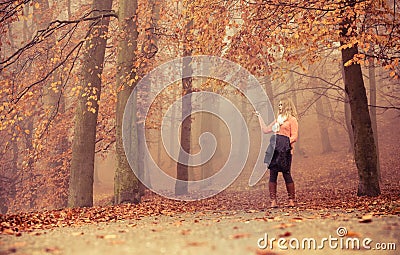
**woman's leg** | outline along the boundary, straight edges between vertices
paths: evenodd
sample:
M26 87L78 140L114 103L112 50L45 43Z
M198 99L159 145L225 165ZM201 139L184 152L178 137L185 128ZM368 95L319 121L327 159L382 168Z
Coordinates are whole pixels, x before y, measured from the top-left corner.
M286 185L287 193L288 191L289 205L290 207L294 207L295 205L294 201L295 199L295 189L294 182L290 173L290 172L286 173L283 173L283 175Z
M272 208L276 208L277 206L276 196L277 192L277 183L278 171L274 170L270 170L269 188L270 198L271 199L271 203L270 207Z

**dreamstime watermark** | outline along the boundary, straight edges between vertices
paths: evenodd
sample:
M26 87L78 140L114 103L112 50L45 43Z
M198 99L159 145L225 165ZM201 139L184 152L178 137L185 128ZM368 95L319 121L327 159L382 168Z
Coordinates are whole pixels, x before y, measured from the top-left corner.
M347 250L359 250L363 249L368 250L396 250L396 243L388 242L378 242L374 243L372 239L367 237L365 238L352 237L348 236L348 230L344 227L339 227L336 232L336 236L328 235L330 236L318 239L308 237L300 239L296 238L286 238L282 237L277 239L278 238L270 238L266 232L263 237L262 237L257 240L257 244L258 248L263 249L274 249L287 250L291 249L296 250L322 250L326 248L332 249L334 250L338 249Z
M252 112L242 113L229 98L213 92L199 91L183 96L170 105L166 113L162 118L160 130L164 148L171 159L187 166L199 166L204 164L212 158L216 150L217 145L215 136L207 131L199 136L200 153L190 154L180 147L178 132L183 120L193 114L200 112L205 112L214 115L224 122L229 131L230 141L229 155L221 169L213 169L214 175L201 180L191 181L185 181L174 178L161 169L150 153L144 125L137 125L139 135L135 141L136 132L132 132L137 122L137 101L145 114L139 122L145 123L157 97L173 84L187 78L213 79L227 83L245 96L253 111L258 111L266 122L270 123L274 118L273 109L266 93L258 81L249 71L237 64L226 59L214 56L193 56L175 59L159 66L151 71L137 83L127 102L124 113L122 130L124 149L129 163L135 174L143 184L156 193L169 198L186 201L203 199L215 195L228 187L239 175L243 169L248 159L250 146L249 132L244 115ZM263 138L260 131L259 153L249 180L249 185L253 187L267 171L263 162L267 139ZM140 173L136 167L138 154L132 149L136 141L144 146L138 148L143 150L147 163L144 173ZM188 186L188 193L183 196L175 194L175 186L180 184ZM183 106L186 99L203 103L193 104L190 111ZM180 118L175 118L178 111ZM175 137L170 136L174 133Z

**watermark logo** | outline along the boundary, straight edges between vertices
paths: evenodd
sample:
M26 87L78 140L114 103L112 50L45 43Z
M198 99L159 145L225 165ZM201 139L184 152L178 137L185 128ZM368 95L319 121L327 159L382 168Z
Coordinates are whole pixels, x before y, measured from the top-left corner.
M231 148L223 148L230 150L229 156L221 169L214 170L215 174L205 179L193 181L185 181L174 178L161 169L152 156L149 150L147 133L145 125L136 125L137 102L140 98L140 106L144 113L143 119L138 121L146 124L146 119L158 95L173 83L178 82L185 78L193 78L198 77L218 80L226 83L235 88L243 94L252 107L252 111L258 111L267 123L273 122L274 116L273 109L266 93L256 78L249 72L239 65L226 59L214 56L191 56L172 60L155 68L139 81L129 98L124 113L122 133L125 152L131 168L142 183L154 192L172 199L189 201L203 199L215 195L228 187L240 174L244 167L249 155L250 140L249 131L243 114L252 114L250 113L243 113L227 98L217 93L202 91L190 93L191 102L201 101L203 104L192 104L192 110L185 109L182 105L189 95L185 95L170 105L161 122L161 131L162 143L166 152L175 162L189 166L198 166L204 164L212 158L217 146L215 136L208 132L201 134L199 140L201 148L200 153L192 154L186 153L180 145L177 133L169 131L179 129L184 119L197 112L206 112L214 115L224 122L229 132ZM249 185L253 187L262 177L267 172L263 160L268 139L260 133L259 153L249 180ZM138 148L143 150L147 162L146 168L139 170L136 166L138 158L137 153L133 153L132 147L135 142L137 133L137 144L145 145ZM175 185L186 184L189 192L183 196L175 194ZM172 112L183 112L182 118L175 119ZM171 133L175 133L176 137L171 137ZM132 132L136 127L139 132ZM218 105L211 103L206 102L218 102ZM137 95L147 95L141 98Z
M310 237L300 239L296 238L270 238L266 232L263 237L262 237L257 240L257 244L258 248L263 249L271 249L290 250L288 249L297 250L322 250L326 248L332 249L334 250L338 249L345 250L358 250L362 249L367 250L396 250L396 243L382 243L378 242L374 243L372 239L367 237L365 238L352 237L348 236L348 230L344 227L338 227L336 233L338 237L330 235L326 237L318 239Z
M344 227L338 227L336 232L339 237L342 237L347 236L348 232L346 228Z

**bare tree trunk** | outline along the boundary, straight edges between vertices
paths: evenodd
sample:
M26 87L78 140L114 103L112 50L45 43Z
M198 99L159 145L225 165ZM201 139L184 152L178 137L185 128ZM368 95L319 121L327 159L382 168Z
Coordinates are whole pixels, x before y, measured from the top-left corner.
M377 125L376 104L376 78L374 60L375 59L371 58L369 60L369 74L370 96L370 109L369 107L373 132L374 134L374 139L376 148L377 158L377 166L379 178L380 181L381 179L380 165L379 154L379 150L378 129Z
M11 142L12 156L11 166L12 176L9 180L10 185L5 187L0 187L0 190L4 191L6 195L0 197L0 213L5 215L8 211L10 206L10 201L12 201L16 198L17 194L17 189L16 184L18 180L18 176L21 180L23 176L20 176L18 167L19 151L17 139L13 139ZM13 129L13 133L15 132Z
M349 98L347 92L345 92L344 110L346 129L348 136L350 145L349 150L349 152L354 153L354 137L351 122L351 114L350 109ZM340 67L342 74L343 84L345 84L345 77L343 64L341 64Z
M192 121L190 116L192 109L191 101L192 83L192 77L182 78L182 95L187 95L182 100L182 114L183 122L181 126L180 139L182 148L186 153L190 154L190 150L191 142L190 138L191 136L191 125ZM177 164L177 180L188 181L188 159L183 153L179 153L179 161ZM177 181L175 188L175 194L179 195L188 194L188 187L186 183L181 182ZM192 73L190 65L191 60L186 59L183 67L183 73ZM185 52L185 56L190 56L191 52ZM185 119L184 116L188 116Z
M216 138L217 146L216 150L212 158L206 163L201 166L201 176L202 180L203 180L211 176L215 173L218 166L217 162L219 161L222 153L221 151L224 147L223 144L223 140L221 132L221 123L213 114L204 112L203 111L201 119L201 133L207 132L211 132L214 136ZM220 107L219 98L209 99L201 101L204 104L212 104L215 110L214 112L215 116L219 116L220 111ZM202 188L206 188L213 184L209 181L202 183ZM236 151L232 151L233 154L237 153ZM205 160L203 157L201 161Z
M174 138L176 138L178 134L177 135L178 130L174 129L174 123L176 123L177 119L177 114L176 107L172 107L171 113L170 128L171 126L169 134L171 141L171 150L175 150L176 146L176 140L178 140ZM171 160L172 163L171 168L175 166L175 162ZM174 155L176 155L176 151L174 151ZM159 148L160 150L160 145Z
M191 97L192 89L192 77L182 78L182 96L186 96L182 100L182 120L183 122L181 126L181 148L190 155L191 139L190 141L191 133L191 125L192 121L191 117L192 107ZM193 19L188 21L185 27L184 40L184 49L183 56L187 57L183 62L183 69L182 71L184 75L190 76L192 72L191 66L191 58L192 50L190 49L188 36L193 25ZM177 167L177 180L188 181L188 159L183 153L179 153ZM188 193L188 187L186 183L177 181L175 187L175 195L182 195ZM185 118L185 116L189 116Z
M325 111L323 101L322 103L322 98L320 91L315 91L313 95L317 98L316 102L316 106L317 120L320 134L320 138L322 147L322 153L327 153L332 151L333 150L331 144L329 136L328 128ZM311 86L312 87L316 89L317 85L315 82L317 82L312 78L310 78L310 82Z
M323 101L322 103L322 98L319 98L316 102L316 108L318 123L321 138L322 146L322 153L328 153L332 151L333 150L331 144L329 136L327 120L326 121L326 116Z
M62 208L67 206L68 202L68 197L61 195L67 193L68 185L59 185L58 182L61 178L68 179L64 172L62 174L63 158L59 156L61 155L67 150L67 134L62 134L51 132L49 132L49 140L55 140L56 143L53 150L51 150L48 156L49 160L45 163L47 164L46 169L49 169L51 177L49 181L53 183L45 182L44 189L42 192L42 196L47 196L56 194L59 195L58 199L53 199L53 206L57 208ZM46 118L49 122L53 122L56 116L65 112L65 101L62 90L61 71L57 70L52 75L50 80L44 85L43 92L44 109L46 113ZM38 9L36 14L34 10L34 16L36 20L37 29L40 30L45 29L51 21L51 17L46 15L50 10L50 5L48 0L42 0L38 1L40 8ZM49 45L56 45L56 37L54 34L49 37ZM47 61L53 57L54 53L50 50L45 61Z
M98 159L97 161L95 156L94 171L94 185L96 186L101 185L101 182L99 176L99 166L97 166L101 163L98 162Z
M82 74L82 78L81 82L82 90L78 100L77 108L75 114L75 119L74 136L72 148L72 156L70 173L68 207L93 206L93 183L95 150L95 144L97 120L101 90L101 75L103 70L103 66L106 44L106 34L108 30L109 18L103 18L93 27L89 34L90 39L86 42L85 47L86 51L83 57ZM111 10L112 4L112 0L93 0L92 9L95 10L92 15L99 15L99 10ZM88 111L88 103L90 107Z
M203 133L209 130L206 129L209 127L210 123L210 115L204 112L202 113L201 114L200 133ZM212 160L206 163L201 166L201 180L203 180L207 177L212 176L210 174L212 167ZM217 127L215 126L217 125L212 125L213 128L212 133L217 137L218 135L219 134L215 133ZM202 182L202 188L206 188L209 184L208 182ZM204 99L201 103L204 104L209 103L211 102L205 102ZM203 157L202 160L203 162Z
M137 124L136 111L137 103L136 92L133 96L133 111L131 127L127 131L126 135L131 137L131 143L127 145L124 151L122 132L123 116L126 104L136 84L136 80L129 86L129 82L135 79L136 73L134 70L134 62L136 59L138 33L137 26L137 12L138 4L137 0L121 0L119 3L119 30L124 39L119 42L119 50L117 58L117 81L116 85L117 95L116 118L116 150L117 166L114 179L114 204L127 203L139 203L141 199L139 187L139 181L132 170L137 170L138 166L138 159ZM130 165L125 154L134 159L130 162L135 165Z
M332 106L331 101L328 97L324 97L323 100L323 104L324 102L325 106L327 106L329 113L329 120L327 125L329 126L329 121L333 120L335 118L334 113ZM332 131L334 132L334 137L339 137L339 134L337 129L336 128Z
M30 209L34 209L36 205L37 201L39 184L38 183L35 179L34 168L34 161L33 157L29 156L26 167L25 168L28 173L30 182L33 183L29 186L30 192L29 210ZM32 119L28 119L25 125L26 125L25 129L29 130L29 134L25 134L25 138L26 148L30 153L34 150L33 145L33 136L32 136L34 128L33 125L33 121Z
M345 89L349 97L350 106L353 131L354 135L354 155L359 177L358 196L376 196L380 194L379 179L377 165L377 156L376 149L371 121L368 109L368 102L360 65L355 63L350 65L346 65L358 52L358 46L355 44L352 46L341 50L345 77ZM343 17L340 25L341 45L348 43L348 39L352 31L356 31L355 25L356 16L347 16ZM357 0L347 0L348 7L353 9Z
M151 5L152 15L152 29L150 29L150 35L148 35L148 44L142 48L142 53L146 54L147 58L153 58L153 49L157 48L158 39L154 32L155 32L159 18L161 1L159 0L150 0L149 3ZM139 152L138 161L138 166L140 178L142 180L148 180L144 183L150 184L150 177L148 173L146 173L146 166L147 155L145 152L145 142L140 139L138 141L138 154ZM139 121L138 126L137 133L138 131L138 137L144 137L144 131L145 133L144 125L144 121ZM148 97L147 93L150 93L151 90L150 83L145 89L144 93L141 96L144 102L147 98ZM144 108L140 105L138 105L138 109L140 117L144 120L145 115ZM145 185L141 182L139 182L139 188L141 196L143 196L146 189ZM147 50L143 49L147 46Z

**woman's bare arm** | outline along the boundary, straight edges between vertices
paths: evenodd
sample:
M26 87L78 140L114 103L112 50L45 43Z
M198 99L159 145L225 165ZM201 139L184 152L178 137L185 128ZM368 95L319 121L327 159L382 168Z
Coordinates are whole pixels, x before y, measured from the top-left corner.
M261 126L261 129L263 133L267 134L272 132L272 127L275 122L275 121L268 125L266 125L263 119L260 114L257 114L260 126Z

